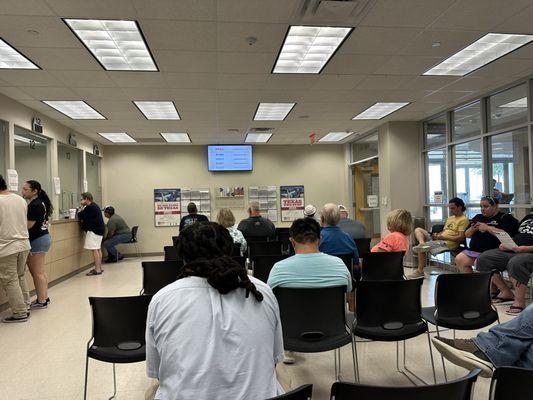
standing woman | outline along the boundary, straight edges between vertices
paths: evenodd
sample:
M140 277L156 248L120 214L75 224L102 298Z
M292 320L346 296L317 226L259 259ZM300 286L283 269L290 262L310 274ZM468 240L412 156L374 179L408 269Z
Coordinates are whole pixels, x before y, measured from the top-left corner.
M31 249L27 259L27 263L34 282L37 295L37 299L31 303L30 308L35 309L47 308L50 301L47 294L48 286L48 279L45 269L45 256L51 245L51 237L48 230L49 224L49 217L52 215L53 207L47 194L42 188L40 183L34 180L29 180L24 185L22 189L22 195L28 202L27 213L29 238Z

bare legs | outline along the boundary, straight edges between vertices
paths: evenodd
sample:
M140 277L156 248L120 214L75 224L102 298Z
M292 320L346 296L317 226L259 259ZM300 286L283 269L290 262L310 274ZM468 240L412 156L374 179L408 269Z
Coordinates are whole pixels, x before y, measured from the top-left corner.
M424 245L429 234L425 229L421 228L416 228L414 233L419 245ZM427 254L424 252L419 252L418 255L418 268L417 268L420 273L423 273L426 264L427 258Z
M92 250L93 257L95 265L95 271L97 272L101 272L102 270L102 266L101 268L102 262L102 253L101 249L94 249L96 250Z
M455 258L455 264L462 274L463 273L473 273L473 271L472 267L474 264L476 259L467 255L463 253L459 253Z
M38 302L43 303L47 300L48 278L46 274L45 265L45 257L46 253L30 253L27 259L27 263L28 267L33 279L37 295Z

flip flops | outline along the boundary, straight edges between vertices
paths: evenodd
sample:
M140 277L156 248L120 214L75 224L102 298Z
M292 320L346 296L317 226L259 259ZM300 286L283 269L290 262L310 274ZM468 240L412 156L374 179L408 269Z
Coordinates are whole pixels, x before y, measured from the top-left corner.
M94 269L91 269L86 275L89 276L100 275L104 272L103 271L102 269L100 272L98 272Z
M505 312L508 315L515 316L519 314L523 311L525 307L511 305Z

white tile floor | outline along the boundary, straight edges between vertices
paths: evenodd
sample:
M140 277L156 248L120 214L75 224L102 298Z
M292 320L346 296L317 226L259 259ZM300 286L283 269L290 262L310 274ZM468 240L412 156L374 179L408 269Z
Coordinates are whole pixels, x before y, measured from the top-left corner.
M49 400L82 399L86 344L91 334L91 318L87 296L117 296L138 294L142 283L140 259L107 266L103 276L86 277L83 272L57 285L50 289L51 304L48 309L33 311L29 322L21 324L0 324L0 400ZM321 400L329 399L329 391L334 378L333 352L313 354L298 354L296 364L290 366L278 365L278 372L281 382L293 388L305 383L314 383L314 399ZM395 371L395 343L366 343L358 345L361 378L363 383L389 385L410 385L405 377ZM117 365L118 399L144 399L150 380L145 376L145 363ZM112 393L112 368L110 364L90 360L89 385L89 399L107 399ZM408 354L407 361L411 369L428 381L432 379L426 335L407 341ZM350 345L342 349L342 374L345 380L353 380ZM433 305L433 288L436 275L431 275L423 284L423 305ZM489 380L480 378L476 386L474 399L478 400L487 399ZM448 376L457 377L465 374L467 370L447 364ZM437 358L437 379L443 381L441 360ZM472 337L476 332L458 332L457 337ZM502 322L509 319L499 307Z

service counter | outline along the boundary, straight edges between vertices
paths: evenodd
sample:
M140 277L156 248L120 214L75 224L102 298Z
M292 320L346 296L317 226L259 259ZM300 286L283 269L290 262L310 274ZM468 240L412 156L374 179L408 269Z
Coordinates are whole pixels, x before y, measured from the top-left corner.
M82 231L78 220L65 219L53 221L50 226L50 233L52 237L52 243L51 248L45 258L45 266L49 281L49 286L59 282L87 267L93 262L92 254L87 250L83 250L84 238L84 232ZM0 287L0 307L5 308L7 300L4 291ZM29 272L26 272L26 279L30 290L34 290L33 280Z

